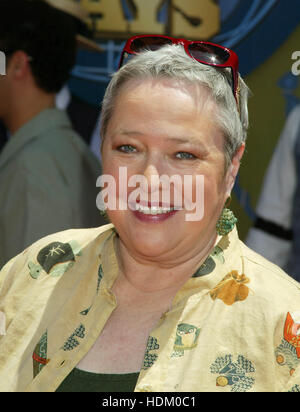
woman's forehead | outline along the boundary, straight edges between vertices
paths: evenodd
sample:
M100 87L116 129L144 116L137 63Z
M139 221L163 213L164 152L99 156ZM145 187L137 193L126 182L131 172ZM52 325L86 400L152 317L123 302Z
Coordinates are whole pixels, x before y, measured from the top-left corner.
M163 77L165 78L159 77L155 78L149 77L143 78L131 79L123 84L118 93L118 97L122 96L139 95L143 98L146 98L150 95L163 94L172 98L173 94L177 94L177 97L187 98L188 97L193 99L195 107L214 103L211 92L207 86L198 82L191 83L185 80Z
M208 118L212 118L216 112L215 108L215 104L208 90L204 87L198 87L187 84L178 83L172 79L146 79L143 81L132 81L127 83L125 87L121 90L115 101L113 116L115 111L115 121L119 121L121 115L128 116L128 119L148 121L150 119L154 122L159 119L167 121L170 120L177 124L177 120L185 120L189 122L204 116Z
M179 143L189 140L197 140L198 135L210 128L216 133L216 128L214 103L205 89L201 92L187 88L182 85L177 85L175 82L155 81L148 80L143 82L134 82L128 83L117 98L113 114L109 123L110 135L117 133L139 137L139 136L147 133L150 128L153 133L157 133L177 139Z

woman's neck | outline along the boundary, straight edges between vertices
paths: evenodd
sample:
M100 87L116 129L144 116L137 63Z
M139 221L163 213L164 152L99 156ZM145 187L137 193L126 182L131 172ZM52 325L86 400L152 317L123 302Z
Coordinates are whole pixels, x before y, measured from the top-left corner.
M126 247L119 237L117 241L117 255L119 263L120 271L124 281L129 283L136 291L147 295L148 293L160 295L161 294L176 293L187 280L193 275L209 254L214 246L217 237L214 234L204 248L191 250L184 256L177 257L172 260L160 262L146 259L143 257L137 256L129 250Z

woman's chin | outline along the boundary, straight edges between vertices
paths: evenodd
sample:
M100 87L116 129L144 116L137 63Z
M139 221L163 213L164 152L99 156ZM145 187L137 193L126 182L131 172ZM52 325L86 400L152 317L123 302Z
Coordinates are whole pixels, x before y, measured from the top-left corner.
M162 256L170 251L170 250L167 246L165 241L163 240L155 242L150 240L148 241L138 242L134 245L132 245L135 252L137 254L144 258L157 260L155 259L157 258L158 259Z
M191 230L192 225L195 233L195 226L194 222L186 222L184 218L185 216L183 211L177 211L169 217L157 215L152 216L146 215L142 217L131 211L124 211L123 213L117 212L111 212L111 220L115 225L116 229L127 248L140 256L152 258L173 254L178 245L182 244L182 240L188 238Z
M161 256L168 253L176 247L176 235L169 230L165 230L162 227L160 231L157 224L157 230L149 230L149 228L135 228L129 236L127 237L128 241L127 248L130 244L130 248L140 255L146 257L153 258Z

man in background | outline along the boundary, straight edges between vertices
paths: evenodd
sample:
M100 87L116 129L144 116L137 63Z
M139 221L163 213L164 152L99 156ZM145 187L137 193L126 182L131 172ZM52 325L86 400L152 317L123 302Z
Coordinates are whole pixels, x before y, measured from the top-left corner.
M252 228L250 230L246 242L248 246L279 266L285 270L291 276L300 282L300 103L289 114L267 170L258 203L256 209L256 219Z
M97 210L95 201L97 196L96 179L101 173L100 164L84 142L73 130L66 113L55 108L55 95L67 81L76 57L76 27L73 20L64 13L39 0L0 0L0 50L5 53L7 62L6 75L0 77L0 118L11 135L0 155L0 268L11 258L38 239L46 235L69 228L89 227L98 226L105 222Z

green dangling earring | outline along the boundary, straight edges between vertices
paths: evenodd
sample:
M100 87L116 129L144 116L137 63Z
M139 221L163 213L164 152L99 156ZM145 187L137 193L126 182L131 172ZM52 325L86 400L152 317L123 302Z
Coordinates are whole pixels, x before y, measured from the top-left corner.
M231 195L227 200L224 207L221 215L219 219L216 224L217 234L221 236L227 235L228 233L232 231L237 221L237 219L231 210L226 207L230 205L231 199Z
M106 210L100 210L99 212L102 217L108 222L109 222L109 218L107 213Z

